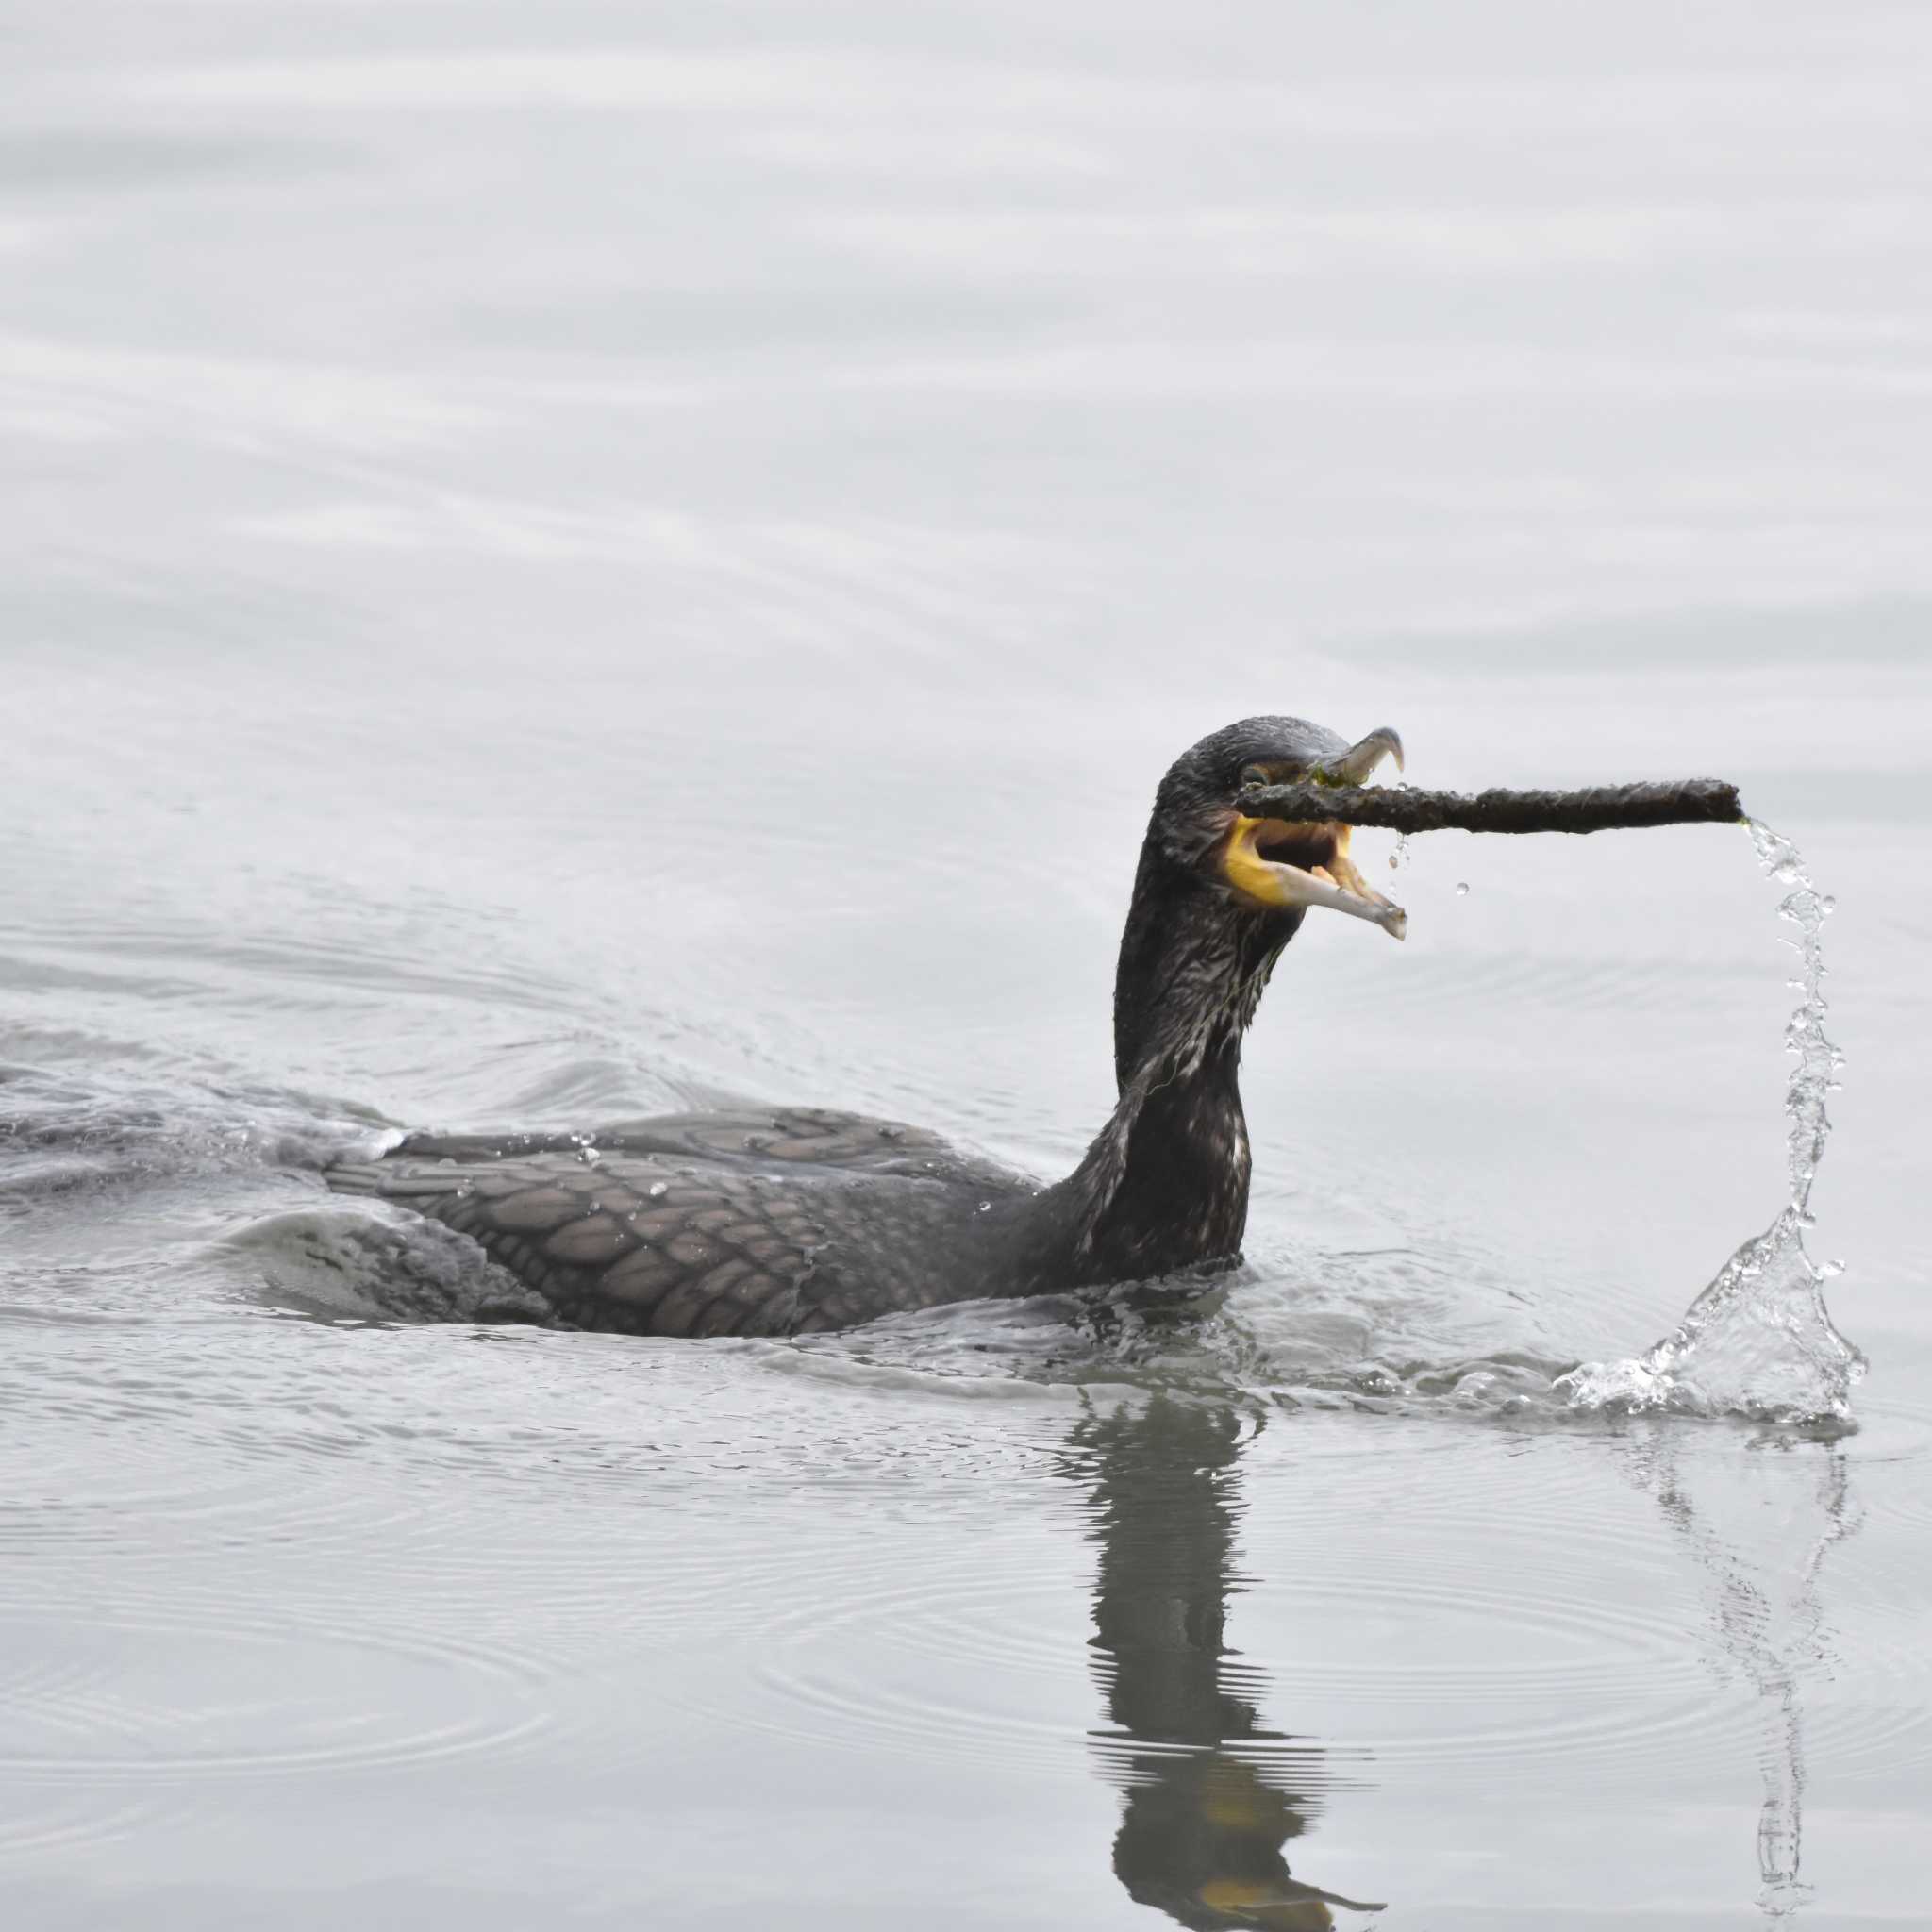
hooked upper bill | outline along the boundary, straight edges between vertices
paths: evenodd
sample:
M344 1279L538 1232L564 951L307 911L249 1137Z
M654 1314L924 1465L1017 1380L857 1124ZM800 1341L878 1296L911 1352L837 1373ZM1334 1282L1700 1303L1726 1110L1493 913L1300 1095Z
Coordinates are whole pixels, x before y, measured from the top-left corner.
M1336 821L1298 823L1264 818L1250 818L1236 811L1221 851L1221 869L1227 883L1240 896L1259 907L1281 910L1322 906L1374 923L1398 940L1406 937L1407 912L1366 882L1349 856L1350 826ZM1284 783L1313 777L1343 785L1360 785L1389 758L1403 768L1402 741L1393 730L1383 726L1366 736L1341 755L1314 769L1264 769L1257 774L1258 782Z

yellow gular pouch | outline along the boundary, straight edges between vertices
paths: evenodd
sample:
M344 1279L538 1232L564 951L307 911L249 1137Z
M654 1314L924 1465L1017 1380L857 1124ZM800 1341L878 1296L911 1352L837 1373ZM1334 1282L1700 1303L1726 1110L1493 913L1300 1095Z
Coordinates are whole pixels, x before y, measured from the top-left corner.
M1273 819L1254 819L1236 813L1221 848L1221 874L1239 898L1259 908L1277 910L1324 907L1375 924L1399 941L1406 936L1407 913L1363 880L1348 853L1351 827L1338 823L1296 824Z

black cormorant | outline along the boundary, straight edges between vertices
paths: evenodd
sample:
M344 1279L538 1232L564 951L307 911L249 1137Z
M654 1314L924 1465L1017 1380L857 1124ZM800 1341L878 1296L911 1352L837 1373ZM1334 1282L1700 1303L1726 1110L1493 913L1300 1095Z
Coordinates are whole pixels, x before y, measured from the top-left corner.
M518 1313L579 1328L674 1335L784 1334L841 1328L891 1312L981 1297L1024 1295L1159 1275L1237 1258L1246 1221L1251 1159L1238 1085L1240 1048L1274 962L1312 905L1350 912L1402 937L1404 915L1362 880L1349 858L1347 826L1247 819L1235 803L1243 787L1323 774L1358 783L1401 744L1385 729L1353 744L1306 720L1258 716L1224 728L1192 746L1163 776L1141 850L1115 976L1114 1024L1118 1104L1079 1165L1062 1181L1043 1187L913 1128L843 1113L787 1108L679 1115L618 1124L588 1134L413 1134L380 1159L337 1164L325 1176L336 1191L395 1200L468 1236L530 1291L514 1301Z

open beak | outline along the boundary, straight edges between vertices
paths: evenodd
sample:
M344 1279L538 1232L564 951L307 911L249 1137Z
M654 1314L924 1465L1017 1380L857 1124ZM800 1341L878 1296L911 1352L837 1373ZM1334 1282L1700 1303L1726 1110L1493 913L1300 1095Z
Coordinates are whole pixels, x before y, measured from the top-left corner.
M1350 826L1337 822L1293 823L1235 814L1219 852L1222 875L1238 895L1259 907L1281 909L1324 907L1374 923L1399 941L1406 936L1407 913L1367 883L1349 857ZM1400 739L1385 727L1372 733L1321 770L1324 780L1352 785L1363 783L1385 758L1392 757L1400 769L1403 761Z

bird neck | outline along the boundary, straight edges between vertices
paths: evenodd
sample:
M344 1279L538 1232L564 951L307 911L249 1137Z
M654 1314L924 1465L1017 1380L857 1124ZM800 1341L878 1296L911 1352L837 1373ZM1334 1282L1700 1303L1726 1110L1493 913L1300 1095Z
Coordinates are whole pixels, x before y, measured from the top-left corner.
M1051 1267L1066 1286L1137 1279L1238 1256L1245 1225L1251 1162L1238 1079L1241 1041L1278 953L1297 925L1299 915L1264 923L1240 910L1190 870L1166 858L1151 838L1143 855L1119 958L1115 996L1116 1108L1074 1174L1048 1191L1050 1220L1065 1240Z

